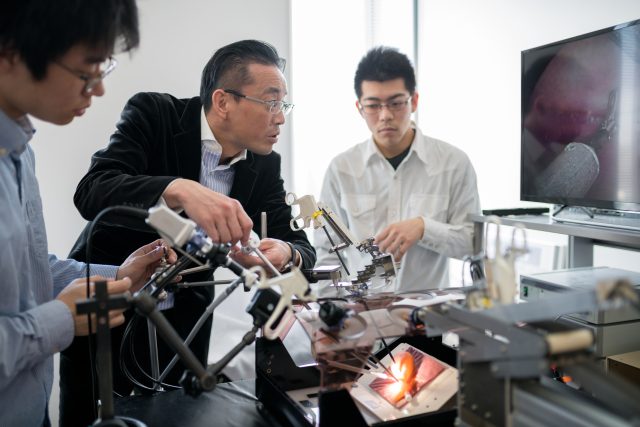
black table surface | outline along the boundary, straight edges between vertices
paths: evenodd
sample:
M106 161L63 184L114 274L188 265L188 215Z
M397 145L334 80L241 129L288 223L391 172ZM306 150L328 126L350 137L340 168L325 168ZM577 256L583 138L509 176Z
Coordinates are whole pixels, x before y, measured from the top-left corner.
M130 396L115 400L115 412L118 416L129 417L144 422L148 427L163 426L199 427L204 426L280 427L281 425L255 397L255 380L247 380L220 384L212 391L203 393L196 398L187 395L181 390L162 392L152 396Z

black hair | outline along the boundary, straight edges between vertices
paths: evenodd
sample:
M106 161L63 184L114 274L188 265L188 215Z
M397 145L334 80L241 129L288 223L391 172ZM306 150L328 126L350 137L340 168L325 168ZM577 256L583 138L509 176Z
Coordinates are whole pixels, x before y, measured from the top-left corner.
M217 50L207 63L202 72L200 91L200 97L205 111L209 111L212 104L211 95L216 89L223 88L239 90L243 86L252 82L251 76L248 71L249 64L256 63L264 65L273 65L284 71L286 61L279 57L278 53L274 46L262 41L252 40L242 40L225 46Z
M401 53L395 48L381 46L370 49L360 61L357 68L354 80L354 89L359 100L362 95L362 82L366 80L371 81L383 82L399 78L403 79L406 87L410 94L413 95L416 87L416 82L414 69L409 59L405 54Z
M84 44L89 48L104 52L105 57L116 51L129 51L139 45L138 14L135 0L1 0L0 5L0 54L16 53L25 64L35 79L40 80L44 78L49 64L62 56L71 48L79 44Z

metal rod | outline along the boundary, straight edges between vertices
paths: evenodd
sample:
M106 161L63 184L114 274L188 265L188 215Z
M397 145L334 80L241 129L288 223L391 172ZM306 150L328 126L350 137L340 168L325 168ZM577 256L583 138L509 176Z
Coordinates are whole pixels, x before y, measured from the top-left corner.
M394 357L381 332L373 315L370 315L369 317L374 326L379 337L385 349L385 350L389 355L393 363L395 363L396 362ZM369 309L368 305L364 299L361 300L366 310L369 311Z
M261 211L261 233L260 238L263 239L267 238L267 214L264 210L262 213Z
M198 321L189 334L184 343L188 346L207 319L219 304L221 304L243 281L243 277L238 277L225 289L223 293L214 300L206 309L198 320ZM178 357L176 354L159 377L158 382L162 382L169 372L178 361Z
M205 265L195 267L183 270L180 274L182 276L188 275L194 273L213 269L216 268L209 264L205 264Z
M356 357L356 358L370 367L374 369L378 369L380 366L375 363L367 357L364 357L356 353L354 353L354 357Z
M159 363L156 329L153 323L150 318L147 318L148 339L149 343L150 352L149 354L150 358L151 374L152 378L158 378L160 374ZM154 382L153 389L156 391L164 391L159 380L158 382Z
M399 381L391 371L387 368L383 362L372 354L372 355L369 356L374 359L385 371L389 376L399 382Z
M232 280L215 280L213 281L190 282L185 282L177 283L175 286L178 288L183 288L198 287L207 286L224 285L228 285L234 281Z
M341 369L357 373L364 375L364 374L368 374L373 375L379 378L388 379L387 375L380 372L370 371L339 362L336 361L326 360L327 364Z
M335 251L335 252L339 260L347 275L348 276L350 276L350 273L347 267L338 250ZM327 226L321 226L324 231L332 247L335 247L335 245L326 227Z
M281 276L281 274L266 257L258 248L251 248L251 249L271 270L276 276Z

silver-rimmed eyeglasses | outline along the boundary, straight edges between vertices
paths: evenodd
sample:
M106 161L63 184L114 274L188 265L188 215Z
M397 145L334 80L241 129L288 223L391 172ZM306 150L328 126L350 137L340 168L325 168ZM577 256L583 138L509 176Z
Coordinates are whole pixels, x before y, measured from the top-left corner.
M245 95L238 91L231 89L223 89L224 92L231 94L235 96L266 105L269 112L273 114L277 114L281 112L285 115L289 114L295 105L284 101L274 100L264 100L257 98Z
M98 65L98 72L91 74L77 70L75 70L60 62L54 61L54 63L75 76L85 82L85 85L83 89L83 93L88 94L92 94L96 86L117 67L117 60L112 57L108 57L107 59Z
M367 103L365 104L359 103L361 112L367 115L376 115L380 113L385 106L390 112L399 112L404 110L410 100L411 100L412 96L407 97L409 98L403 99L395 99L389 102L385 103Z

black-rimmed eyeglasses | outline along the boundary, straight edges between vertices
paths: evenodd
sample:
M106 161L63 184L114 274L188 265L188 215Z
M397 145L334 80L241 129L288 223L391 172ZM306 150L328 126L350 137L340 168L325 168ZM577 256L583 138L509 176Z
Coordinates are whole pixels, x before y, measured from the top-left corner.
M256 102L261 103L267 106L268 111L273 114L277 114L281 112L285 115L289 114L295 105L284 101L274 100L268 100L268 101L253 97L245 95L238 91L231 89L223 89L224 92L231 94L235 96Z
M73 69L60 62L54 61L54 63L75 76L85 82L85 85L83 89L83 93L88 94L92 94L96 86L117 67L117 62L115 58L109 57L98 66L98 72L92 75L84 72Z

